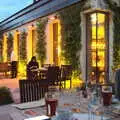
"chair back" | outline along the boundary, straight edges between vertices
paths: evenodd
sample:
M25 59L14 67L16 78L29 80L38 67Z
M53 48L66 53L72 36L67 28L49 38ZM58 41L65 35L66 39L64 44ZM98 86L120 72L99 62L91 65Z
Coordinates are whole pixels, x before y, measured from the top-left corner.
M48 85L43 82L44 81L37 80L33 81L29 80L19 80L20 95L20 99L22 103L24 102L28 102L38 100L44 97L46 92L48 91Z
M60 80L70 80L72 76L72 65L61 65L61 77L62 79Z
M42 68L43 67L47 68L51 66L51 64L42 64Z
M55 85L56 84L57 85L59 81L60 75L60 70L59 66L50 66L49 68L48 66L47 77L48 82L49 80L49 85Z

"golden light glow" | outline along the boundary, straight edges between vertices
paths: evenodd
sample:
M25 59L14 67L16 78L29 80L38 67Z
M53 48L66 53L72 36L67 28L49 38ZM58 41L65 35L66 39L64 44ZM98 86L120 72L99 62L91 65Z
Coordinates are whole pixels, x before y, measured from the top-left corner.
M3 37L3 56L2 54L3 58L3 61L6 62L7 62L7 34L4 34Z
M105 15L101 13L95 13L91 15L92 31L92 39L91 46L92 54L91 52L92 62L92 67L94 67L95 69L96 65L99 69L101 71L104 71L105 65L105 46L106 48L105 39ZM101 72L100 76L99 77L99 82L103 82L104 80L104 75L106 75L102 73L104 72ZM91 74L94 74L92 71Z
M18 66L18 74L20 78L22 78L26 77L26 65L23 61L19 61Z
M53 49L53 25L54 23L58 23L58 43L57 47L58 53L58 65L62 64L61 63L61 31L60 20L57 19L50 21L49 26L49 33L50 31L49 36L49 41L46 43L50 45L48 47L49 51L48 49L49 57L49 63L52 64L53 64L53 51L52 53Z
M27 62L30 61L31 57L32 59L33 53L33 34L32 36L33 32L32 34L34 27L35 26L28 26L28 30L27 43Z
M58 22L58 65L61 65L61 30L60 19Z
M49 23L49 39L47 43L48 45L48 49L49 61L47 61L51 64L53 64L53 51L52 53L53 49L53 22L51 23Z
M56 19L56 16L53 16L53 15L48 18L53 21Z
M91 20L93 24L96 24L96 20L97 18L96 13L95 13L91 15Z

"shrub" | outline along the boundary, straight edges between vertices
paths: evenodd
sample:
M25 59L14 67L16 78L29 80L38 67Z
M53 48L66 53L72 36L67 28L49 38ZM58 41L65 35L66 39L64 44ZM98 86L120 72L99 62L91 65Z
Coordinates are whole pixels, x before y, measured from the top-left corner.
M5 87L0 87L0 105L8 104L13 102L12 96L10 91L9 88Z

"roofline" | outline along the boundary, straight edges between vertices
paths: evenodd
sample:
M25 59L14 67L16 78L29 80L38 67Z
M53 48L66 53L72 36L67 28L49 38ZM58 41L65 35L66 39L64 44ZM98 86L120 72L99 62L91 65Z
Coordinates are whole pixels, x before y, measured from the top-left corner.
M74 4L78 4L76 3L81 2L85 0L42 0L37 2L33 4L32 4L16 13L10 17L6 19L0 23L0 28L1 26L0 32L2 32L2 33L16 28L30 22L42 17L49 16L47 15L52 14L66 7L68 7Z
M40 3L41 2L42 3L43 0L39 0L39 1L34 2L22 9L10 16L1 21L0 20L0 24L1 24L6 21L15 16L18 17L20 17L15 15L17 15L22 12L23 12L34 5ZM47 0L47 2L43 2L45 3L38 5L40 6L36 6L39 7L42 5L52 1L53 0ZM30 9L32 10L29 10L23 14L19 15L21 16L28 12L29 12L34 9ZM36 8L36 7L34 8L35 10ZM14 17L14 19L15 19L15 18ZM12 18L12 20L13 20L13 19Z

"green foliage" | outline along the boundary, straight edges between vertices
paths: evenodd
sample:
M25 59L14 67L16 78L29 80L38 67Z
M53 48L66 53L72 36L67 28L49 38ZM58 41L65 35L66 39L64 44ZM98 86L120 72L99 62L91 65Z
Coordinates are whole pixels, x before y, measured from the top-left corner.
M80 12L81 10L82 12L83 8L85 2L81 2L78 4L76 4L67 8L64 9L59 12L59 16L61 21L61 31L62 47L62 56L65 58L66 64L72 64L72 65L74 69L78 69L80 65L79 60L80 62L79 57L80 59L80 54L77 54L80 52L81 48L81 32L80 25L81 21Z
M11 94L9 89L5 87L0 87L0 105L8 104L13 102Z
M37 24L37 43L36 50L37 56L41 63L42 64L43 64L46 58L46 40L45 42L46 38L46 32L45 34L46 25L48 21L47 17L46 19L40 19L38 20L36 26Z
M20 41L19 52L20 60L25 61L27 56L26 45L27 33L26 34L25 29L20 35Z
M105 1L108 5L110 9L114 12L113 16L114 30L114 35L113 50L113 64L114 68L118 68L118 67L120 64L120 7L116 5L116 3L112 1L108 0L105 0Z
M2 51L2 42L3 42L0 36L0 62L4 61L3 60Z
M11 48L13 48L13 37L12 33L9 33L7 39L7 60L10 61L10 58L12 50Z

